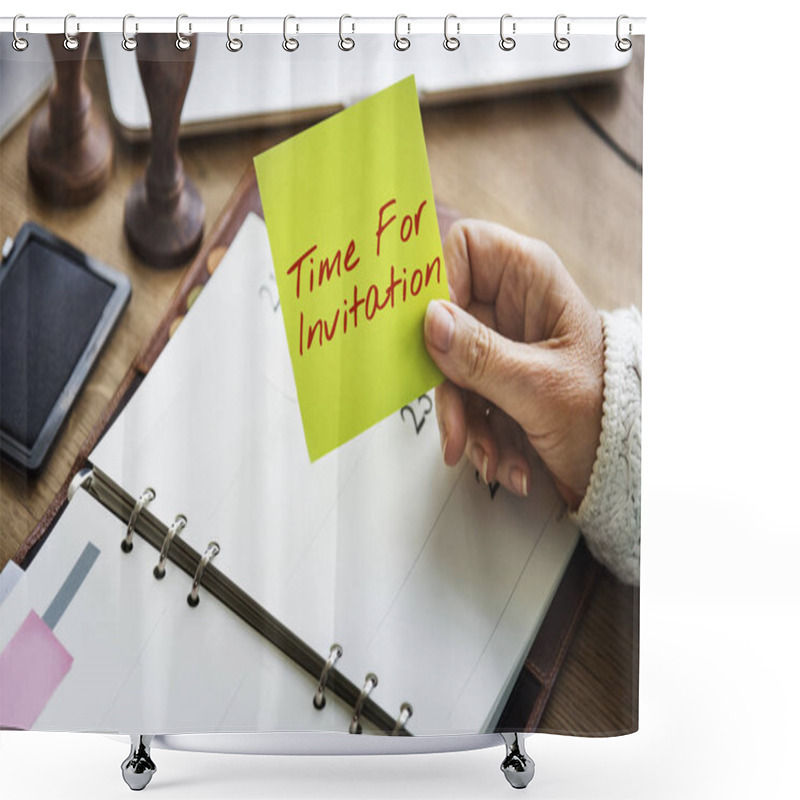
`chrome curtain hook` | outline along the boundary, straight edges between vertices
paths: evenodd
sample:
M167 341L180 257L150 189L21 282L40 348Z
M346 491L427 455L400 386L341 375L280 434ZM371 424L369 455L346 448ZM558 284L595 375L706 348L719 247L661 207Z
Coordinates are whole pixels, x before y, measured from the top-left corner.
M136 49L138 43L135 36L128 36L127 31L127 24L129 19L135 19L134 15L130 14L126 14L123 18L122 27L122 40L121 45L123 49L130 52ZM135 25L135 30L138 31L138 22Z
M569 39L563 36L559 36L559 21L562 19L567 19L566 15L560 14L555 17L554 24L554 35L555 39L553 47L560 52L563 52L569 49L571 43ZM566 22L566 34L570 35L570 23Z
M394 33L395 38L394 47L399 51L403 51L408 50L411 45L410 39L406 37L400 37L399 32L399 23L401 19L407 19L407 15L401 14L396 16L395 20ZM407 34L410 34L410 23L406 22L407 30Z
M444 40L443 44L444 48L451 52L457 50L460 46L460 40L455 36L449 36L449 21L458 17L454 14L447 14L444 20ZM457 20L456 25L456 34L460 34L460 24Z
M341 50L347 52L353 49L355 45L354 39L350 37L344 37L343 30L343 25L345 20L348 19L353 20L350 14L343 14L339 20L339 40L338 45ZM351 33L355 33L355 23L351 22Z
M77 18L75 14L67 14L64 19L64 38L63 47L69 51L74 51L78 49L80 43L78 39L70 34L68 28L69 20ZM79 25L76 25L76 30L79 30Z
M19 36L17 28L18 28L18 20L25 19L24 15L19 14L13 17L12 31L13 37L12 45L15 50L19 52L26 50L29 44L28 40ZM27 29L27 22L26 24L26 31Z
M141 494L135 504L128 523L126 532L126 536L121 543L121 548L125 553L129 553L133 548L133 535L138 518L146 506L155 499L156 493L152 488L148 487Z
M153 571L154 575L157 579L162 579L165 575L165 566L168 554L173 538L181 533L188 521L185 515L179 513L170 527L162 545L159 561Z
M288 26L289 20L293 20L297 18L291 14L284 17L283 28L283 38L284 40L282 44L283 49L288 52L293 52L297 50L299 46L299 42L297 38L290 38L288 35ZM299 25L296 25L296 32L299 32Z
M181 33L180 27L182 19L188 18L188 14L179 14L176 19L176 40L175 45L178 50L185 51L191 46L191 41ZM191 32L191 23L189 29Z
M618 51L622 52L626 52L630 50L632 46L632 42L630 38L624 37L621 36L621 21L629 19L627 15L621 15L617 17L616 26L616 39L615 46ZM628 22L628 36L630 36L632 32L632 27L630 22Z
M239 19L238 15L232 15L228 17L227 24L227 37L226 48L231 52L237 52L241 50L243 46L243 42L240 39L232 37L231 28L231 24L233 20ZM240 32L242 31L242 27L240 24Z
M516 41L513 37L505 35L505 21L512 18L512 14L503 14L500 20L500 40L499 45L502 50L506 51L510 51L514 49L516 45ZM512 33L516 33L516 23L512 21Z
M194 577L191 591L187 597L187 602L191 607L195 607L199 604L198 589L204 571L209 562L220 552L220 548L217 542L211 541L208 545L206 550L198 566Z
M329 656L322 670L317 690L313 699L313 705L318 710L322 710L326 704L325 691L328 678L330 672L341 657L343 653L343 648L338 644L334 643L330 649Z

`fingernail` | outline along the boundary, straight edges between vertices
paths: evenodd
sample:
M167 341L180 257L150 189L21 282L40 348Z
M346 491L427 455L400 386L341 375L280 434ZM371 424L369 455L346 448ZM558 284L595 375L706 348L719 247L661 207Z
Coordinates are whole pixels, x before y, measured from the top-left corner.
M523 470L518 467L513 467L510 474L510 482L515 492L522 497L527 497L528 493L527 480L527 476Z
M441 448L443 457L446 462L446 451L448 439L447 435L445 434L442 444Z
M483 449L478 443L472 446L472 460L475 465L480 464L480 473L484 483L488 485L488 457Z
M452 314L442 302L434 300L429 303L426 313L424 328L426 338L431 345L441 352L448 352L451 346L454 332L454 319Z

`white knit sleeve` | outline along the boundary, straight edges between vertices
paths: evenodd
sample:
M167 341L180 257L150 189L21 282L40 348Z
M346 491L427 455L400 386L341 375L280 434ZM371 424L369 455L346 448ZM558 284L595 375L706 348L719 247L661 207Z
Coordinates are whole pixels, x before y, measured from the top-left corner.
M601 312L605 343L604 396L600 443L586 495L578 510L571 515L581 528L590 550L594 556L624 582L639 585L641 491L641 316L635 308L617 310L611 313Z

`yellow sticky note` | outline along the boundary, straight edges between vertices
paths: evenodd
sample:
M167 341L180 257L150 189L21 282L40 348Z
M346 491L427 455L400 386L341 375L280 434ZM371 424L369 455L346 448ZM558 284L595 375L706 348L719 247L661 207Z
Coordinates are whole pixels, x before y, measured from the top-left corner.
M415 82L413 75L255 157L255 166L268 232L309 457L313 462L440 383L444 379L426 352L422 325L429 300L449 296Z

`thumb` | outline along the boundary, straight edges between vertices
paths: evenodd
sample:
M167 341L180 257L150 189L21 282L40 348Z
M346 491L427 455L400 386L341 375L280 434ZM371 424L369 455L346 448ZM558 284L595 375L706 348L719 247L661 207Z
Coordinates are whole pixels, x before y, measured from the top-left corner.
M525 420L536 403L537 376L541 370L542 353L535 345L509 340L482 323L470 314L452 303L436 300L429 302L424 323L424 334L428 353L446 377L458 386L483 396L524 426Z

